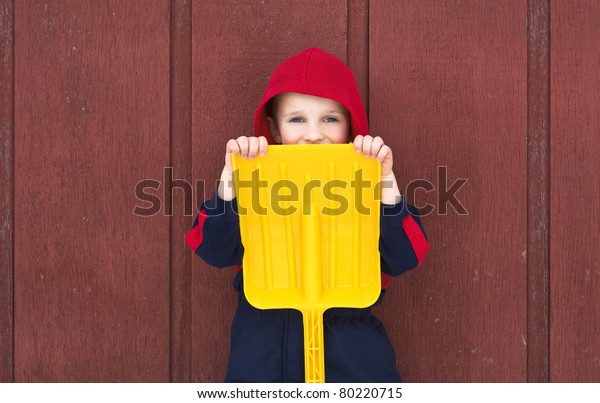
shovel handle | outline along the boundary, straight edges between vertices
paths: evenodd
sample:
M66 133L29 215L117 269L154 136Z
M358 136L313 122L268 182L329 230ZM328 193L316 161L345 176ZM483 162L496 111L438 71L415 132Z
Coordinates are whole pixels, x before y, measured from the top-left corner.
M304 339L305 367L305 383L325 383L324 354L323 318L323 311L315 309L311 310L303 311Z

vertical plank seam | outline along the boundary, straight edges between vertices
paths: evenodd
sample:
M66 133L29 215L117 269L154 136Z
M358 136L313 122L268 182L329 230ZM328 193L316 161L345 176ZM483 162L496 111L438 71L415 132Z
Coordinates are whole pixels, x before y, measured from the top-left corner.
M368 117L369 111L369 62L370 58L369 51L369 0L347 0L347 64L354 73L366 112Z
M527 381L532 382L548 382L550 378L549 364L550 356L549 290L550 282L549 242L550 224L550 61L550 0L528 0L527 15L527 165L527 305Z
M0 273L2 290L0 291L4 296L0 298L0 333L2 337L0 344L0 382L14 382L14 376L14 189L14 56L14 0L3 0L0 6L1 43L3 59L2 71L3 83L1 96L2 107L0 121L0 154L3 158L3 167L0 182L2 186L2 192L0 206L0 237L2 241L2 251L0 251Z
M169 200L164 201L168 210L173 212L169 222L169 378L169 382L191 382L191 256L183 241L183 237L190 227L188 213L177 200L182 201L184 206L188 205L188 198L193 198L192 194L186 193L187 185L182 199L174 198L170 180L165 186L169 186ZM170 67L169 88L170 92L169 109L170 118L169 149L170 166L173 177L186 182L191 185L191 106L192 77L191 69L192 48L191 44L192 34L191 30L192 8L191 2L187 0L170 0L169 6L170 24Z

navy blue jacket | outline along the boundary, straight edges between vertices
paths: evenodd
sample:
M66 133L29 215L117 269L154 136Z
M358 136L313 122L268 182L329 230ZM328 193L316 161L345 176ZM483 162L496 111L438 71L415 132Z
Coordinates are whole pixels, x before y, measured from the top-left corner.
M302 318L299 312L291 309L259 310L251 306L244 297L241 266L244 250L241 240L236 200L224 201L216 195L203 204L190 232L185 241L206 263L220 268L235 266L239 269L234 281L234 289L239 292L239 307L232 324L231 349L226 381L239 382L304 382L304 364ZM370 314L370 309L336 309L327 310L324 317L326 380L330 382L388 382L401 381L395 365L395 354L382 324ZM381 256L382 292L389 285L389 276L397 276L415 267L424 260L429 247L418 212L402 198L402 203L393 206L381 205L379 250Z

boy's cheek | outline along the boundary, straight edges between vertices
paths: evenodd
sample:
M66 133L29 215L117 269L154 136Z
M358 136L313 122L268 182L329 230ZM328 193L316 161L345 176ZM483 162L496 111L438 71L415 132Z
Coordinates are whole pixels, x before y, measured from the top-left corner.
M299 135L290 130L286 130L284 128L281 132L281 144L285 145L288 144L295 144L297 143L299 139Z

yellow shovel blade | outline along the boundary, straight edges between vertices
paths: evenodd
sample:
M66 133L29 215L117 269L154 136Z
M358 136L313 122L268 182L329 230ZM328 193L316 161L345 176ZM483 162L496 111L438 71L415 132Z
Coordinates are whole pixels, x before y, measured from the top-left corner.
M379 235L380 163L355 152L353 145L301 145L269 146L266 157L249 160L234 155L233 164L242 242L245 249L243 261L244 288L248 302L260 309L290 308L299 310L303 313L306 382L324 382L323 313L331 307L363 308L374 304L380 293L380 258L378 250Z

